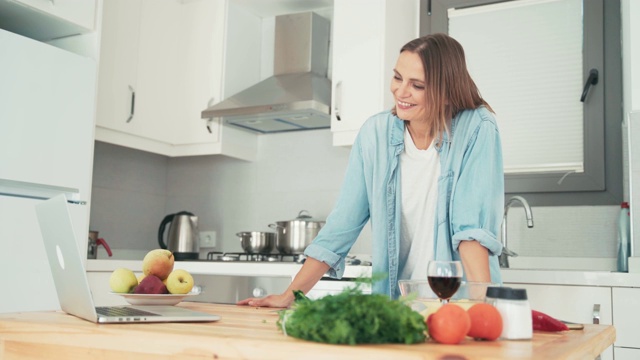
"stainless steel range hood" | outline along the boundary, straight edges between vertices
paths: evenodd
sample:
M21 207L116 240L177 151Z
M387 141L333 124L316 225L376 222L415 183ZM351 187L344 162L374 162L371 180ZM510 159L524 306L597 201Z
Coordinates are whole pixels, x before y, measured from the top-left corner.
M208 108L201 113L202 118L222 118L224 123L247 130L262 133L269 133L326 128L330 128L330 118L331 82L327 77L329 45L329 22L315 13L304 13L276 16L275 24L274 75Z

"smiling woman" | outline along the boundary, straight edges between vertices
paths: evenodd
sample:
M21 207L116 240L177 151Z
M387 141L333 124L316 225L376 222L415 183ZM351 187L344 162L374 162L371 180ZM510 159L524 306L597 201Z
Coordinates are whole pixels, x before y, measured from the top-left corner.
M341 193L324 226L304 252L307 259L287 290L281 294L242 300L240 305L284 307L291 305L294 291L308 292L326 273L329 277L342 278L345 266L345 258L365 225L370 221L372 229L372 273L386 275L372 283L372 293L399 297L398 280L426 278L426 260L462 261L464 276L471 281L501 283L497 256L503 248L497 240L501 219L504 190L502 156L499 132L491 109L481 96L466 68L463 48L454 38L440 33L414 39L401 47L393 71L390 89L394 99L394 108L371 116L363 125L353 145Z

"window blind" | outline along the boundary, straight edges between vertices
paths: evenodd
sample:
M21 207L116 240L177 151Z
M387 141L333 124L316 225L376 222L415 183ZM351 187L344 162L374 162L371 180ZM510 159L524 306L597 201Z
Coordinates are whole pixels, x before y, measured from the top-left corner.
M460 42L465 50L468 68L482 95L495 111L503 145L505 173L584 172L583 131L583 103L579 101L583 89L583 28L582 0L520 0L458 9L448 9L449 34Z

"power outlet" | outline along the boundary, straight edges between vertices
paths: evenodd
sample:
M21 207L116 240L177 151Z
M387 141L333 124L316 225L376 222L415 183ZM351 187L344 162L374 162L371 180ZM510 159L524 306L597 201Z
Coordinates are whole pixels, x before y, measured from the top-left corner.
M201 248L212 248L216 246L216 232L214 231L202 231L199 233L200 239L200 244L199 244Z

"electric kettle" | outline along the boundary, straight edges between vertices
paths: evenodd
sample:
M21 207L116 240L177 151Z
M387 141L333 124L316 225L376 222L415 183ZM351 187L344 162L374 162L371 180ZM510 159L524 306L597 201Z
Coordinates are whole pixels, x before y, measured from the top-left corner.
M158 232L158 240L159 244L162 249L167 249L173 253L175 260L185 260L198 259L199 251L199 240L198 217L191 213L186 211L182 211L177 213L165 216L160 225ZM169 224L166 242L164 238L165 226Z

